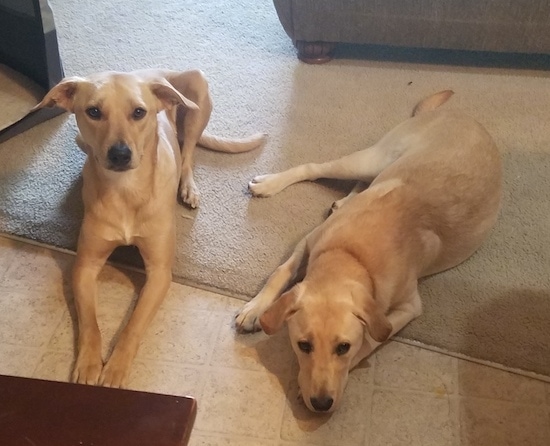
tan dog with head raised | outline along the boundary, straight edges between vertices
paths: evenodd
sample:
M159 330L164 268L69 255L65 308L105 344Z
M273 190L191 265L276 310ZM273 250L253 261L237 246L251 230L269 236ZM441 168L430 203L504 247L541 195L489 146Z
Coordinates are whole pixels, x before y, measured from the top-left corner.
M73 374L75 382L119 387L124 385L141 339L167 292L171 281L171 270L175 253L175 210L179 183L182 201L195 208L198 203L198 193L193 176L193 152L197 143L217 151L240 152L259 147L266 137L259 135L240 140L223 139L202 134L209 120L212 107L206 80L200 71L179 72L164 70L144 70L130 73L106 72L84 78L74 77L64 79L48 93L37 107L57 105L75 114L79 132L77 143L87 156L83 171L83 198L85 210L79 237L73 276L73 288L78 318L78 354ZM111 253L118 245L137 245L143 258L147 277L136 307L105 366L101 355L101 337L97 321L97 276Z
M333 205L334 213L299 243L290 258L276 269L258 295L243 307L236 317L236 329L242 333L262 329L269 334L275 333L287 321L291 342L300 366L298 381L305 404L313 411L330 412L339 407L349 371L383 342L421 314L422 306L417 287L419 278L446 270L466 260L480 245L496 221L501 200L502 166L499 152L490 136L479 123L459 112L434 110L453 94L445 90L422 101L416 108L413 117L396 127L370 148L328 163L302 165L281 173L256 177L250 184L251 193L261 196L269 196L298 181L326 178L352 179L360 181L351 194ZM283 293L292 281L299 281L294 287ZM297 274L304 269L306 273L301 282ZM364 184L372 182L366 190Z

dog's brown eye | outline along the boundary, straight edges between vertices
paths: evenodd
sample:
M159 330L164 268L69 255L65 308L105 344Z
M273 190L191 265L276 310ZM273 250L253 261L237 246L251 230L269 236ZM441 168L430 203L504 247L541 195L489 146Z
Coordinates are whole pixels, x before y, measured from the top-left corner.
M309 342L305 341L299 341L298 344L299 349L303 352L307 354L309 354L312 350L312 346Z
M132 115L133 117L133 119L138 120L142 119L146 114L146 110L140 107L136 107L138 108L135 108Z
M86 113L91 119L98 120L101 118L101 111L96 107L90 107L86 109Z
M349 350L350 348L350 344L348 343L341 343L337 346L336 351L337 355L341 356L342 355L346 354Z

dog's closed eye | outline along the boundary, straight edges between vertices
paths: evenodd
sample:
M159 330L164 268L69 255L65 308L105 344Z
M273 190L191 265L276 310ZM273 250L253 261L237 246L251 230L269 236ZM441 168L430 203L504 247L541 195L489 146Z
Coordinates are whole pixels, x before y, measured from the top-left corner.
M307 341L298 341L298 343L297 344L299 349L303 352L307 354L311 353L313 349L313 347L311 343Z

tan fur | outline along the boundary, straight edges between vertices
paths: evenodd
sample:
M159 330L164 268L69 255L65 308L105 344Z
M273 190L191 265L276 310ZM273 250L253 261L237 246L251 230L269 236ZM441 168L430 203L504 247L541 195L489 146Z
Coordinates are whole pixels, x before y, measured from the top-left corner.
M326 178L356 179L360 182L348 196L333 205L334 213L300 242L291 257L272 274L258 295L243 307L236 317L237 331L248 332L263 328L269 334L276 332L287 321L291 342L300 364L299 383L305 404L313 411L333 411L339 406L349 371L383 342L420 314L422 306L416 285L419 278L451 268L468 258L480 245L496 221L501 200L502 166L499 152L491 138L479 123L457 111L433 110L449 98L453 92L445 91L426 99L414 109L417 115L398 125L372 147L331 162L299 166L278 174L258 176L250 184L251 191L257 196L269 196L298 181ZM311 352L302 351L304 341L311 345ZM299 282L279 298L292 281ZM305 275L301 281L297 274L305 266Z
M434 110L447 101L454 93L452 90L444 90L428 97L418 103L414 108L412 114L413 117L423 112L427 111Z
M85 78L75 77L64 79L48 93L37 107L57 105L75 114L79 130L76 142L88 156L83 170L84 183L82 193L85 211L78 242L77 254L73 272L73 288L78 318L78 354L73 374L74 382L120 387L126 383L132 362L144 333L167 292L171 281L171 272L175 251L175 208L179 182L182 200L194 208L198 203L198 194L192 174L193 153L197 143L212 144L216 150L235 152L253 149L263 143L265 136L259 135L243 140L231 140L203 135L212 107L206 80L200 71L179 72L160 70L145 70L129 73L108 72L95 74ZM136 307L105 366L101 354L101 337L97 322L97 277L109 255L118 245L137 245L144 260L147 277ZM126 157L123 162L112 154L115 147L121 147ZM93 118L89 113L95 108L101 116ZM137 108L145 111L144 116L136 118Z

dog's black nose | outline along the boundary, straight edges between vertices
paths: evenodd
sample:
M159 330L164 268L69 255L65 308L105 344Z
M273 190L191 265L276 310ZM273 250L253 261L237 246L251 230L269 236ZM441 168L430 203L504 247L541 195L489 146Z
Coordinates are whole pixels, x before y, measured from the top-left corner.
M125 143L119 142L110 147L108 151L107 156L109 162L112 167L116 169L122 169L128 166L131 160L132 154L131 150Z
M311 397L310 400L312 406L315 410L320 411L327 411L331 408L333 404L333 400L332 398L327 396L322 396L324 397Z

